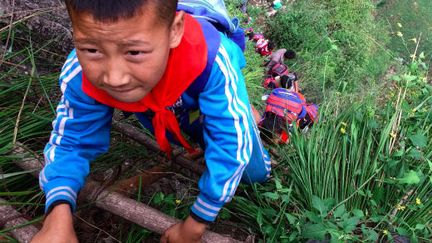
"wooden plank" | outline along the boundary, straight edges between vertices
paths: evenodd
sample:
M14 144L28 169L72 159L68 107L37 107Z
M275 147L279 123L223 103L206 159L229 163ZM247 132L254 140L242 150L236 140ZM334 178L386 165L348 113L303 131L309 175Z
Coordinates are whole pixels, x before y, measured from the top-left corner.
M10 206L6 200L0 198L0 227L7 229L13 229L10 232L14 238L20 242L30 242L34 235L39 231L34 225L28 224L28 220L26 219L17 211L11 206Z
M80 199L92 202L98 207L108 211L154 232L161 234L171 226L181 221L180 220L170 217L157 210L135 200L128 198L122 194L104 189L101 189L100 183L88 179L85 186L80 193ZM26 152L22 145L18 144L14 151L14 154L22 156L21 160L16 164L25 170L38 170L42 169L42 164ZM210 231L206 231L203 237L203 242L213 243L214 242L223 243L240 242L230 237L221 235ZM37 176L38 172L34 172L33 175Z

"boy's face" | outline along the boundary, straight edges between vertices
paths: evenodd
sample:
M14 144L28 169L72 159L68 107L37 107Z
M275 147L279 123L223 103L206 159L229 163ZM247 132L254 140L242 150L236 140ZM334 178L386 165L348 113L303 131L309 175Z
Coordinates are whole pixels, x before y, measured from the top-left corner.
M161 20L155 13L153 6L149 6L136 16L126 19L120 19L114 22L102 22L94 20L91 14L85 13L72 13L71 16L74 33L74 41L79 61L88 80L97 87L105 91L117 100L124 102L136 102L145 97L163 76L167 65L170 49L179 46L183 33L183 12L178 13L171 25Z

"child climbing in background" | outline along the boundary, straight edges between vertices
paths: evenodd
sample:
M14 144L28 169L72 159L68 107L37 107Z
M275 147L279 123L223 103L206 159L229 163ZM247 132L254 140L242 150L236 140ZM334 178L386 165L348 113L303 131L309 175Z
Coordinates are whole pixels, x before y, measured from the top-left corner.
M289 142L289 138L293 128L294 123L303 133L307 132L312 125L318 122L318 106L311 103L306 103L306 101L301 93L296 92L282 88L275 88L267 98L265 111L258 123L259 128L261 132L261 138L269 144L284 144ZM259 117L259 112L254 110L255 117Z
M264 35L261 33L255 33L253 29L254 28L249 28L245 29L245 33L248 37L248 40L255 42L256 42L261 39L264 39Z
M274 46L273 42L265 38L263 34L261 33L255 33L253 29L254 28L247 28L245 31L246 35L248 36L248 40L255 42L255 51L261 55L262 56L268 56L273 53L272 52L274 48Z
M270 94L262 97L266 101L266 105L264 113L258 124L261 131L261 138L271 144L281 144L289 142L289 136L292 131L293 123L303 132L307 132L312 125L318 121L318 106L311 103L306 103L306 99L299 91L297 78L295 73L288 73L287 75L277 76L269 76L263 83L264 88L272 90ZM259 112L255 111L255 117L259 116Z
M261 38L257 40L255 47L256 52L260 54L262 56L267 56L271 54L274 48L274 44L270 40L263 38Z
M272 2L272 6L270 11L265 14L269 17L271 17L275 15L283 6L281 0L276 0Z
M283 88L287 89L291 91L298 92L297 77L296 73L288 73L288 74L280 76L269 76L264 80L263 87L266 89L272 90L276 88Z
M318 121L318 106L311 103L307 103L302 94L294 91L282 88L275 88L266 99L266 105L264 113L258 123L261 133L261 138L269 144L285 144L289 142L289 138L293 128L293 123L303 132L307 132L312 125ZM259 117L259 111L254 110L255 117Z
M296 57L296 53L294 51L285 49L286 48L282 48L275 51L269 56L269 59L265 65L266 65L266 72L269 73L276 64L284 64L285 59L290 60L290 59L294 59Z
M270 40L266 39L262 33L255 33L253 29L254 28L247 28L244 33L248 36L248 40L255 42L255 51L261 55L263 56L267 56L271 54L274 47L274 45Z
M266 99L266 105L264 113L258 124L262 135L261 138L271 144L281 144L289 142L289 135L293 123L300 119L303 119L306 114L305 100L304 102L298 93L282 88L275 88Z

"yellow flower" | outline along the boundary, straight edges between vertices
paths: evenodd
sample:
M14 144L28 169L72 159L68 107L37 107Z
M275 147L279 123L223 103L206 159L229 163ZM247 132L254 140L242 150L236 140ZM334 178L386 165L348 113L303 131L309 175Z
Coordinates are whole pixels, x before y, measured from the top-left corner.
M421 205L422 203L420 198L416 198L416 203L417 205Z
M399 31L397 31L396 34L397 36L402 37L404 35Z
M399 210L402 211L405 210L406 206L404 206L399 204L398 203L396 207L398 211Z
M176 206L177 204L178 206L181 202L181 200L177 199L175 201Z
M402 28L402 24L398 22L397 25L399 28Z
M341 127L340 130L341 133L344 134L346 133L346 129L343 127Z
M393 130L390 134L390 135L392 138L396 138L396 134Z
M417 39L416 38L413 38L409 40L412 41L415 43L417 43Z
M389 233L387 229L384 229L383 232L384 235L388 235L388 233Z
M413 108L412 111L414 113L418 110L415 108Z

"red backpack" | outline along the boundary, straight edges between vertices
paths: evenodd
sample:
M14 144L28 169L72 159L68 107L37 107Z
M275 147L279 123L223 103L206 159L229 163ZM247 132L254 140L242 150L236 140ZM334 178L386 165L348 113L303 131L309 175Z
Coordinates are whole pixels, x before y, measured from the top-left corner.
M289 70L287 65L279 63L278 63L274 65L270 71L270 73L273 77L278 76L288 75L289 74Z
M310 118L313 123L316 123L318 120L318 106L314 104L310 103L309 103L307 104L306 105L306 110L307 114Z
M262 84L265 89L273 90L274 88L278 88L278 86L274 77L270 76L270 77L265 78L264 82L262 83L264 84Z
M269 96L266 101L266 105L265 112L272 112L278 116L283 118L290 123L296 121L303 118L306 114L305 104L303 96L299 93L293 92L283 88L275 88Z

